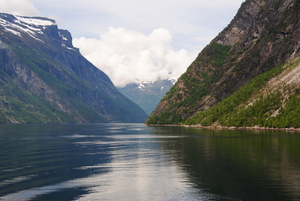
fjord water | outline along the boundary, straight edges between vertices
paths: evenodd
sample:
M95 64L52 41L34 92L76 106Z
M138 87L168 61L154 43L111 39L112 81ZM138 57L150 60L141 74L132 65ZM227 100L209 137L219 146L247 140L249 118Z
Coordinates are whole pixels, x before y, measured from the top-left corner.
M0 125L0 200L147 200L265 200L300 200L300 134L295 132L271 131L221 130L211 130L177 127L148 127L142 124L87 124L83 125Z

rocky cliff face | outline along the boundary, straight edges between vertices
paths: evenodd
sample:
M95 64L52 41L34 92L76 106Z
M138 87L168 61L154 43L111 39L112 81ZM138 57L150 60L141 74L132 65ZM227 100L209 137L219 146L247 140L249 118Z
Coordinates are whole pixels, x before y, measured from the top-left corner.
M5 14L0 14L0 103L1 113L0 122L5 123L79 123L102 122L143 122L147 117L146 113L135 104L119 92L114 86L108 76L94 66L89 62L79 53L78 49L73 47L71 35L68 31L59 29L54 21L48 18L36 17L24 17Z
M183 123L188 119L200 112L205 111L216 105L235 93L259 75L266 73L278 66L287 62L299 56L300 26L299 22L300 4L299 0L246 0L241 6L235 17L227 27L200 53L196 59L159 104L156 109L149 118L148 123ZM193 121L193 123L202 123L198 122Z

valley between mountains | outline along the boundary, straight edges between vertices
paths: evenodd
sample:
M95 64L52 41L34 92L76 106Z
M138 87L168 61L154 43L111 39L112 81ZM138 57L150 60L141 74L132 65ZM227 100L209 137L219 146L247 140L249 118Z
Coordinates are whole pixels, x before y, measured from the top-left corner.
M242 4L234 18L199 54L184 74L174 80L161 80L151 83L142 82L130 84L122 88L117 89L106 74L97 68L81 55L79 49L73 46L71 33L66 30L59 29L55 21L44 17L31 17L17 16L4 13L0 14L0 123L108 123L119 122L128 123L137 122L149 125L185 125L203 127L299 128L300 98L300 0L246 0Z

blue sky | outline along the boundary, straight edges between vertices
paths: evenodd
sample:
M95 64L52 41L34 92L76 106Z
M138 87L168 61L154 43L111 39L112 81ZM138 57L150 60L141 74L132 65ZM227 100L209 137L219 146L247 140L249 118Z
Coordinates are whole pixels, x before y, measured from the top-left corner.
M82 54L100 69L110 76L115 85L119 86L123 86L128 83L142 81L154 81L160 78L165 79L180 76L187 68L201 50L221 31L227 26L235 15L243 0L187 0L183 1L165 0L111 0L109 1L99 0L0 0L0 12L29 16L42 16L55 19L60 29L66 29L70 31L74 39L73 44L80 48Z

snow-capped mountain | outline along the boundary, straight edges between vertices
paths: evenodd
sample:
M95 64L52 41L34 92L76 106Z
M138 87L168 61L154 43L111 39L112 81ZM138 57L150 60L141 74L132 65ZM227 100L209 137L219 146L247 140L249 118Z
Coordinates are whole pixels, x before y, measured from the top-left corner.
M137 88L141 90L150 90L154 87L152 86L158 87L156 86L161 85L161 89L159 90L164 90L166 86L167 87L171 85L170 84L174 85L176 83L177 79L178 78L171 78L169 79L163 80L159 80L154 82L148 81L141 81L137 83L131 83L128 85L137 85Z
M19 36L22 36L23 33L29 34L32 37L38 40L40 40L36 37L38 33L39 34L41 35L45 32L42 31L48 26L56 25L55 21L51 20L47 18L42 18L38 17L33 18L27 17L15 16L15 18L11 18L11 16L4 14L3 14L1 20L0 18L0 22L5 31L7 31Z
M104 122L144 122L148 115L139 107L117 90L107 75L97 68L82 56L77 48L73 48L71 34L66 30L59 29L55 21L51 19L42 17L24 17L0 13L0 123L81 123Z
M138 83L131 83L122 88L118 89L126 96L141 107L147 114L151 114L151 113L156 107L159 102L165 95L176 82L177 81L176 77L171 79L164 80L160 80L153 82L145 81L141 81Z
M49 32L49 27L56 28L57 28L57 25L55 21L51 19L43 17L34 17L14 16L6 14L1 14L0 23L3 29L3 31L9 32L20 37L25 37L25 38L29 36L38 41L44 43L47 41L47 36L48 38L50 34L57 37L53 37L59 40L62 39L61 42L61 46L71 50L75 50L77 51L78 49L73 47L70 33L69 33L64 30L58 30L57 33L52 31L52 32L53 33Z
M55 21L51 19L44 17L34 17L16 16L18 15L13 16L8 14L0 14L0 24L3 29L3 31L11 33L20 37L24 37L25 38L29 36L39 42L46 43L50 35L52 39L60 40L61 46L70 50L78 51L78 48L73 47L71 34L65 30L59 30Z

